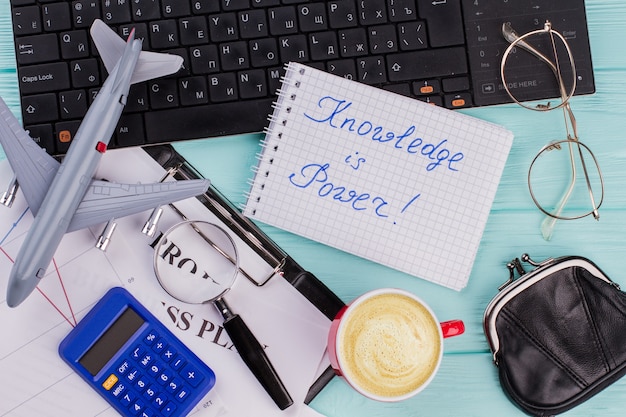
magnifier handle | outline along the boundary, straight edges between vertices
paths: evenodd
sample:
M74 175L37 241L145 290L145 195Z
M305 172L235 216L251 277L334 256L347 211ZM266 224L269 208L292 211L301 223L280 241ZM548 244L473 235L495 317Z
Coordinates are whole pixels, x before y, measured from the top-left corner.
M293 401L262 347L241 317L237 314L234 314L224 321L223 325L233 343L243 360L279 408L283 410L292 405Z

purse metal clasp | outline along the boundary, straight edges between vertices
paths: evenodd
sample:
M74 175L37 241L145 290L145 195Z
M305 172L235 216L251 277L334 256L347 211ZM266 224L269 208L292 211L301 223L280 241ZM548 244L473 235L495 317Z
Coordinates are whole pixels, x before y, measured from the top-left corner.
M520 277L527 273L523 267L522 262L527 263L536 268L546 265L554 261L554 258L548 258L541 262L534 262L526 252L521 257L521 262L519 258L515 258L506 265L509 271L509 277L507 281L498 287L499 292L510 284L515 280L515 272L516 270Z

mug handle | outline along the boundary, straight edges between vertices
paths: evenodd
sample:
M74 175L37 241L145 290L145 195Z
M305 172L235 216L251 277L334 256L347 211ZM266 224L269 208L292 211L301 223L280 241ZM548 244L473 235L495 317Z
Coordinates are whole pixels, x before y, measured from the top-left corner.
M465 330L465 326L462 320L451 320L440 323L442 330L443 338L446 338L463 334Z

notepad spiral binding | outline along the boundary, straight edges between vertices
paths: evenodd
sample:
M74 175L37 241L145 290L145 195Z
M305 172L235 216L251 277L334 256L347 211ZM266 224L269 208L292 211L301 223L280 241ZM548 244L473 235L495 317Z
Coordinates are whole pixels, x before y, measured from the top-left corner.
M255 176L247 182L251 187L249 192L245 196L248 203L241 209L253 216L256 212L256 206L261 200L261 195L265 186L265 181L258 181L260 177L268 178L270 174L274 158L279 149L279 144L283 134L283 130L289 122L288 118L292 111L292 104L297 98L297 89L302 85L298 77L304 75L306 70L303 68L298 69L287 64L285 74L281 79L281 86L277 91L277 99L272 105L273 113L268 116L269 125L263 131L265 136L261 143L261 152L257 153L256 157L259 163L251 168Z

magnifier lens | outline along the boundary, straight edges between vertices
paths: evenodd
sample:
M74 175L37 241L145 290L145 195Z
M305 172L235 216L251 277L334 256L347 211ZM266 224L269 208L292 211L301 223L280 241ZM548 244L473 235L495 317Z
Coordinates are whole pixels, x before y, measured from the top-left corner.
M178 300L188 303L202 303L216 299L230 288L236 277L238 269L238 259L235 244L227 232L217 225L202 221L186 221L176 225L166 232L159 241L155 248L154 267L158 281L165 291Z

